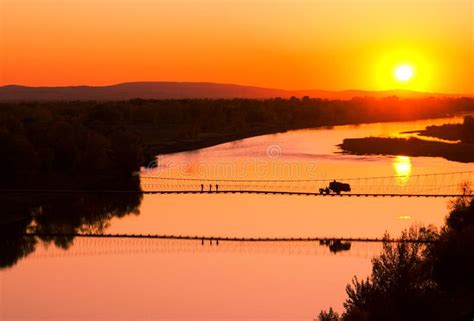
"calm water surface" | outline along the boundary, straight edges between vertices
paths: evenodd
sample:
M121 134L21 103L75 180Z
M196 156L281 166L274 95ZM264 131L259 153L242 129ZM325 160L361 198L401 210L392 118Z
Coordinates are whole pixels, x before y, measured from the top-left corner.
M76 239L68 250L40 244L35 252L11 268L0 271L0 320L281 320L312 320L320 310L331 306L340 312L345 298L345 287L354 275L365 278L370 272L370 258L381 249L377 244L353 243L350 251L334 254L325 246L309 242L248 244L222 242L218 245L200 241ZM144 195L138 214L110 219L105 231L112 233L140 233L237 237L380 237L386 232L396 236L404 229L415 224L441 225L447 212L448 199L376 198L330 198L295 196L193 194L189 195ZM457 163L438 158L411 158L398 156L353 156L340 154L337 147L343 139L370 136L400 136L401 132L422 129L427 125L461 122L459 118L399 123L388 123L293 131L279 134L256 137L199 150L159 157L157 169L142 169L144 189L162 184L149 177L173 178L170 184L183 184L182 188L199 190L201 181L189 182L182 179L305 179L309 177L322 182L336 178L386 177L401 176L380 181L401 188L411 188L417 184L416 175L473 170L473 165ZM296 189L312 190L318 187L316 183L292 186ZM467 177L452 176L453 188ZM220 189L233 188L237 183L221 184Z

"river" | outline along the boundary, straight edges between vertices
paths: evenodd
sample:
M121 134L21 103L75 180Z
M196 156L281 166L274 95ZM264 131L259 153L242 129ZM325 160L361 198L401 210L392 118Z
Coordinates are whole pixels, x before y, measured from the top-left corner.
M328 247L314 242L278 242L246 243L185 240L75 239L67 249L60 249L51 244L38 244L35 251L12 267L0 270L0 318L5 321L22 320L74 321L85 320L248 320L313 320L321 309L332 307L340 312L345 298L345 287L355 275L362 279L370 274L372 256L380 252L380 244L352 243L349 251L332 253ZM281 180L281 187L315 191L322 184L333 179L345 179L363 185L364 178L378 177L381 185L391 184L402 191L417 188L422 177L426 186L440 186L440 177L448 182L452 190L469 177L460 174L444 175L440 174L473 171L473 165L448 161L440 158L395 156L355 156L341 154L336 146L344 139L372 136L403 136L402 132L423 129L428 125L461 122L461 117L410 122L367 124L319 129L308 129L255 137L189 152L160 156L155 163L141 171L143 189L163 188L163 178L169 179L169 185L181 184L184 189L216 188L215 183L223 190L237 187L239 180ZM382 237L385 232L396 238L402 230L414 225L440 226L445 220L449 198L367 198L225 194L194 194L144 195L137 212L123 217L111 216L102 229L107 233L186 235L257 238L262 237ZM287 183L294 179L311 179L320 183ZM276 183L255 183L257 187L274 188ZM226 183L218 180L236 180Z

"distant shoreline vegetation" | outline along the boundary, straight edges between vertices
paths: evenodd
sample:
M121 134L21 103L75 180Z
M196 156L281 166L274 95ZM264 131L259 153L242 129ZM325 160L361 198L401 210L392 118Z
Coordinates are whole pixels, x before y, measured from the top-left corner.
M474 162L474 118L470 117L465 117L463 124L448 124L440 126L430 126L419 132L419 135L460 142L453 144L434 141L429 141L412 137L408 139L402 138L394 138L372 137L352 139L353 138L345 139L339 146L344 153L356 155L393 155L418 156L441 157L451 161L464 162Z
M275 133L295 129L376 122L403 121L441 117L458 113L474 111L474 98L440 98L402 99L391 97L381 99L369 98L356 98L347 101L314 99L308 97L288 99L215 99L151 100L137 99L111 102L77 101L0 103L0 141L3 155L0 159L1 188L80 188L89 189L110 187L119 188L137 185L131 178L131 173L150 163L155 155L196 149L257 135Z

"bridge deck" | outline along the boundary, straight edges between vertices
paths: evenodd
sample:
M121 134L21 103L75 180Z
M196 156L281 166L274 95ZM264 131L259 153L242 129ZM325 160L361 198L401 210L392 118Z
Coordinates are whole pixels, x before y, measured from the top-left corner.
M0 193L80 193L128 193L151 194L215 194L247 194L270 195L285 195L308 196L333 197L419 197L442 198L449 198L468 197L473 198L474 194L426 194L392 193L352 193L330 194L321 194L317 192L285 191L263 190L234 190L204 191L204 192L193 190L147 190L143 191L129 190L70 190L44 189L40 190L34 189L1 189Z
M257 190L229 190L205 192L195 191L174 191L170 190L168 191L153 191L143 191L144 194L249 194L272 195L290 195L332 197L439 197L443 198L458 197L474 197L474 195L450 194L413 194L391 193L352 193L330 194L322 194L318 192L310 192L288 191Z

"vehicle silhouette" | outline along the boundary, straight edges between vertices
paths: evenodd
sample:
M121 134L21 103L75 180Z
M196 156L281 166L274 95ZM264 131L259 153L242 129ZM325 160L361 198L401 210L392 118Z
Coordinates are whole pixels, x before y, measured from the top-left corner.
M351 192L351 189L350 184L339 182L338 183L335 179L334 181L329 183L329 187L319 189L320 194L325 195L331 194L332 191L334 193L340 196L341 192Z

